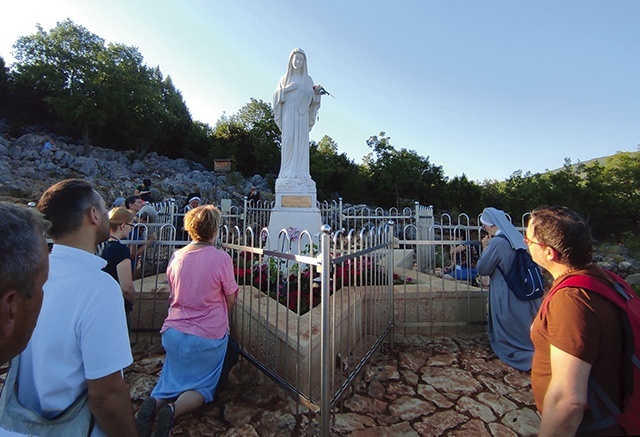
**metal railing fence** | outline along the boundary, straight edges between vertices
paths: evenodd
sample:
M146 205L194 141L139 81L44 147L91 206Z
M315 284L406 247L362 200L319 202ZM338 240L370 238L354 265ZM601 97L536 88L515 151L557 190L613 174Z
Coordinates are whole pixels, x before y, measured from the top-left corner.
M401 338L464 333L484 328L486 321L487 290L477 278L458 280L447 279L442 273L452 263L451 248L462 245L469 260L473 251L480 252L480 227L463 214L454 219L444 214L435 225L432 208L416 206L416 210L386 213L373 219L368 213L357 215L339 214L340 223L358 223L364 226L349 231L324 225L321 231L319 248L313 244L314 239L307 230L293 236L283 232L276 236L270 236L267 229L225 224L220 231L218 246L232 257L237 281L240 287L238 303L230 316L233 337L238 340L244 358L283 387L311 414L319 414L322 435L328 435L331 415L345 399L375 353L383 346ZM140 258L135 317L132 327L132 337L158 331L166 315L166 279L163 274L172 252L190 242L179 238L179 232L173 224L138 224L147 235L155 232L158 238L145 249ZM279 238L279 251L267 250L269 238ZM399 224L389 217L403 217L405 221Z

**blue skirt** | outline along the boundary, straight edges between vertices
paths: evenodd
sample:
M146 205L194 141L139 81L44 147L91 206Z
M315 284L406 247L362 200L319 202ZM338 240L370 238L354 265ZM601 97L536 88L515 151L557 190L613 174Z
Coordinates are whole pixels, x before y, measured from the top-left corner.
M209 339L183 333L170 327L162 335L162 345L166 352L165 362L158 382L150 396L159 399L175 399L184 392L193 390L199 392L204 398L206 402L211 402L221 375L228 342L228 333L223 339Z

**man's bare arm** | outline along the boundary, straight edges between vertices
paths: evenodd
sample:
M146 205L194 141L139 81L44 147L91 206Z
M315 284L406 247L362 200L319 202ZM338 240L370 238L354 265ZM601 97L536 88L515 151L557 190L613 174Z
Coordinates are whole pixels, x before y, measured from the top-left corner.
M543 409L539 437L574 435L583 418L584 410L587 404L587 394L589 374L592 366L588 363L561 350L551 344L550 351L552 377L543 402Z
M88 388L88 394L90 409L97 423L107 436L120 436L125 437L138 435L134 419L129 389L123 379L120 370L102 378L90 380L87 380Z

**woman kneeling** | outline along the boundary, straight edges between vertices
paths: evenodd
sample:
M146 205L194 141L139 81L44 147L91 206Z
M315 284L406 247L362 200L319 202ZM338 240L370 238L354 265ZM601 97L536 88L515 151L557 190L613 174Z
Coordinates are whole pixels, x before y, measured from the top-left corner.
M140 436L149 436L152 419L156 420L156 437L169 435L175 417L194 410L206 402L212 401L222 371L229 335L229 312L236 302L238 286L234 278L232 260L228 254L214 247L214 243L221 221L221 211L210 204L189 210L184 219L184 227L194 242L175 252L166 271L170 287L170 305L167 317L161 329L163 346L166 351L166 359L158 382L151 394L142 404L136 418Z

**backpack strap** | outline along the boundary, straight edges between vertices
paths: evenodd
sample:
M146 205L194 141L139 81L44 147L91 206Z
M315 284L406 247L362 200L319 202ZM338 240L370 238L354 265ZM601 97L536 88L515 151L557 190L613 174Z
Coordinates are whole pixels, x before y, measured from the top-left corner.
M611 271L605 270L610 280L609 284L602 279L591 275L580 275L570 276L552 288L544 300L540 310L541 317L545 316L550 300L555 293L564 287L581 288L594 292L608 300L626 314L625 307L627 301L638 298L632 288L619 276ZM622 412L591 374L588 385L588 405L594 419L587 421L583 421L579 428L579 432L592 432L617 424L615 417ZM623 367L626 359L630 358L635 362L639 360L633 354L633 342L626 338L623 353ZM625 368L623 372L626 376L625 391L629 391L629 383L632 387L632 379L630 368ZM610 415L605 417L600 410L596 399L600 400L609 411ZM632 331L628 321L623 318L623 329L625 336ZM630 353L631 357L626 356Z
M611 280L610 284L605 282L601 279L590 275L576 275L568 277L551 289L544 300L540 312L541 317L545 316L550 300L555 293L561 289L569 287L574 288L583 288L594 292L606 298L620 308L624 308L624 302L634 298L635 294L621 277L614 273L606 270Z
M589 408L593 419L587 420L583 420L577 430L582 433L593 433L600 430L614 426L618 423L615 416L621 413L620 409L616 405L591 375L589 375L588 391L587 395ZM597 399L600 399L612 415L604 415L598 406Z
M618 306L623 306L624 302L634 298L635 294L632 289L629 289L627 284L621 277L610 271L606 271L610 278L611 282L607 283L596 277L589 275L580 275L572 276L564 280L559 286L566 287L583 288L597 293L611 301Z

